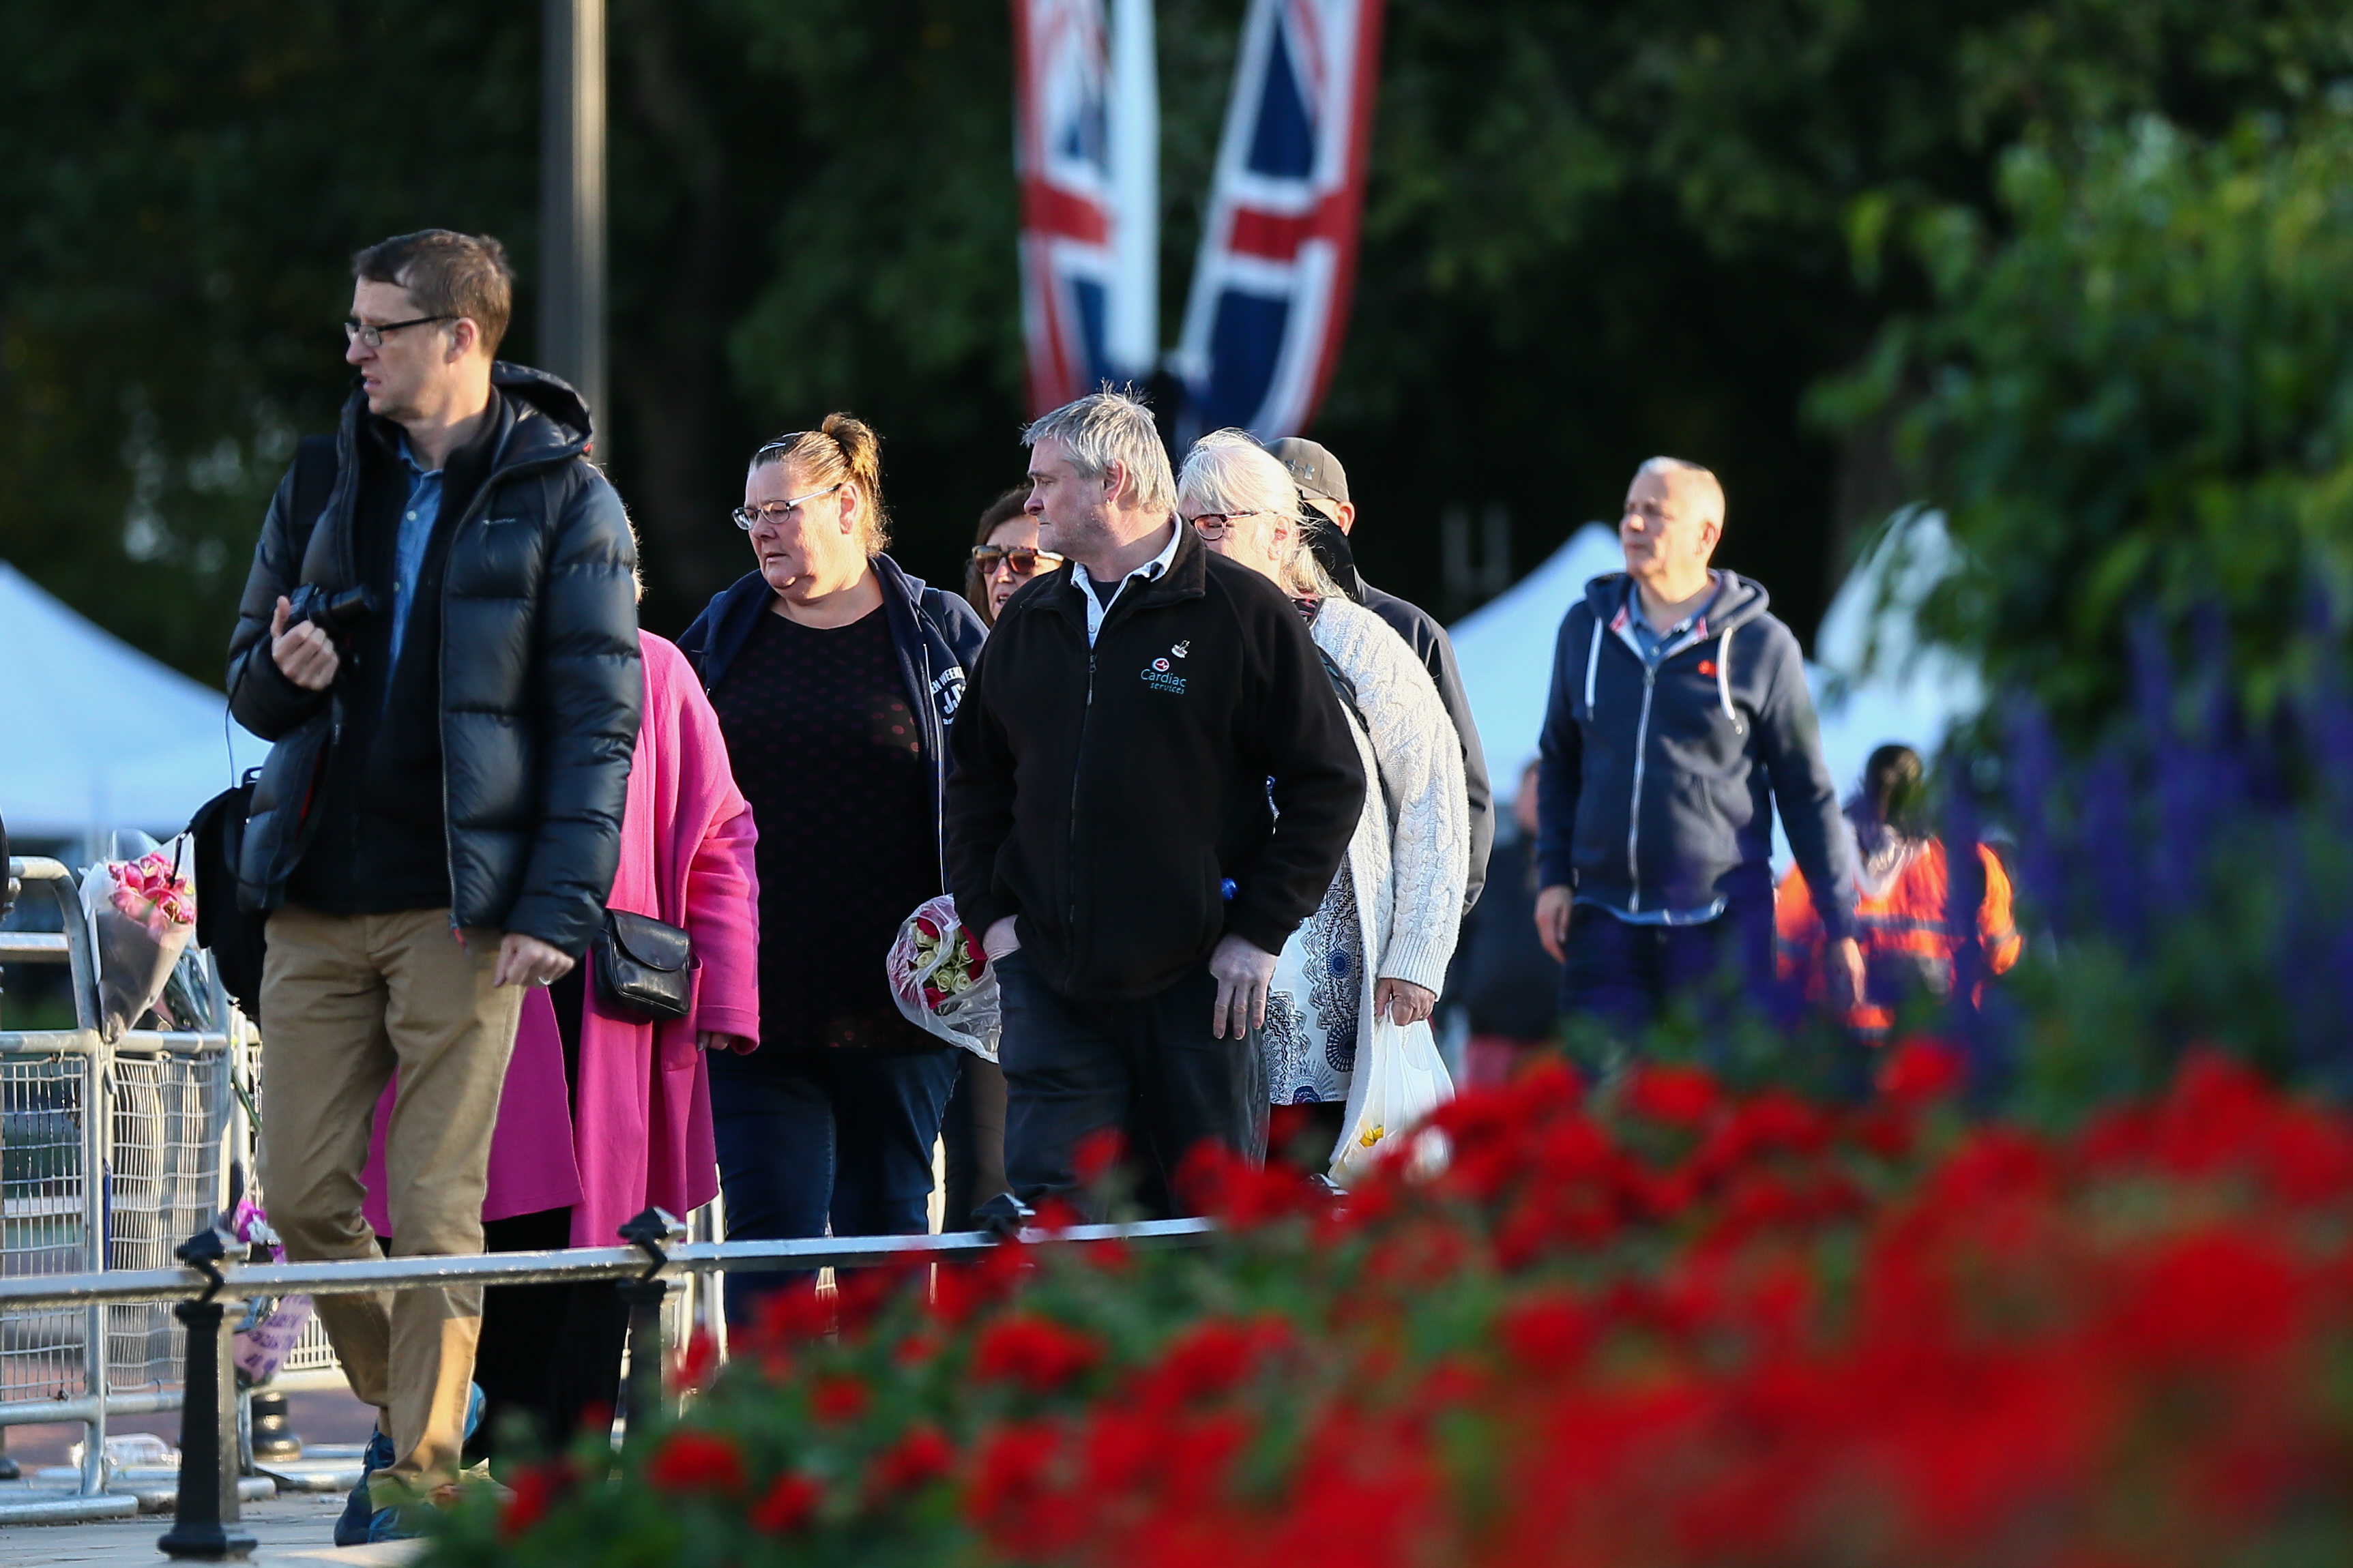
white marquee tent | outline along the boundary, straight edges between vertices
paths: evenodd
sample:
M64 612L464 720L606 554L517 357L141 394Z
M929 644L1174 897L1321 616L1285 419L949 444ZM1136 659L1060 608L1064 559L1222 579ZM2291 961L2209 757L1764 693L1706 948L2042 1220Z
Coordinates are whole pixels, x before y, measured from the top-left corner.
M1820 719L1825 761L1842 795L1852 787L1871 750L1887 742L1904 742L1931 755L1953 723L1976 710L1981 697L1975 671L1954 655L1917 647L1911 626L1921 595L1939 574L1951 552L1940 513L1917 510L1898 514L1842 584L1822 620L1807 672ZM1623 569L1614 529L1594 522L1580 530L1534 573L1451 629L1499 803L1515 794L1519 769L1535 754L1548 692L1554 641L1562 617L1593 576Z
M69 838L92 841L115 828L134 828L163 836L183 827L195 808L267 755L268 744L225 720L224 696L140 652L79 616L5 562L0 562L0 816L15 838Z

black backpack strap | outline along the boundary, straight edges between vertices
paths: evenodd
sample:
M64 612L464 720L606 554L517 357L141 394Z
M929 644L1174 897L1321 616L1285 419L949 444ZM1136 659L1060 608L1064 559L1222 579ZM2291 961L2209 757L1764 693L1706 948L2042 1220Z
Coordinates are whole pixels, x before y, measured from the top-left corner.
M298 573L311 534L332 498L338 469L337 437L333 436L312 436L301 438L295 454L290 521L298 531L292 557Z

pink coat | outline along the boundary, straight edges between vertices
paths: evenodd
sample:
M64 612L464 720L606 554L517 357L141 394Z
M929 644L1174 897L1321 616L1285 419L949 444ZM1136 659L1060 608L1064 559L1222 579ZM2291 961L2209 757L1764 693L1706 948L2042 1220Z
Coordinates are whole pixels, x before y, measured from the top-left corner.
M686 658L665 638L641 632L646 707L630 773L619 863L608 907L649 915L690 931L697 967L692 1012L675 1023L642 1024L601 1010L591 974L581 1037L576 1128L567 1103L561 1040L547 992L536 989L527 998L492 1136L485 1220L571 1205L574 1246L615 1246L618 1226L651 1204L681 1216L716 1195L718 1184L707 1073L696 1038L707 1031L758 1041L757 895L754 817L733 781L717 718ZM380 1235L389 1227L384 1197L384 1141L397 1082L377 1106L365 1214Z

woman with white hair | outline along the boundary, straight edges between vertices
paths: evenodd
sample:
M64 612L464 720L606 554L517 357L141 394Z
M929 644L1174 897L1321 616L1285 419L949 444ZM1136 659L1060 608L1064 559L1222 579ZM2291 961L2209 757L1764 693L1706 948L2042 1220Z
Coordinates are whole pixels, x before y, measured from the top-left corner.
M1456 942L1468 866L1469 813L1460 743L1426 668L1386 622L1344 596L1306 547L1299 493L1286 468L1246 432L1214 431L1195 443L1178 476L1178 513L1209 548L1271 578L1297 604L1348 711L1366 780L1375 779L1339 872L1317 911L1292 937L1278 958L1263 1033L1271 1103L1324 1107L1315 1122L1336 1142L1344 1134L1357 1061L1378 1016L1402 1026L1429 1020Z

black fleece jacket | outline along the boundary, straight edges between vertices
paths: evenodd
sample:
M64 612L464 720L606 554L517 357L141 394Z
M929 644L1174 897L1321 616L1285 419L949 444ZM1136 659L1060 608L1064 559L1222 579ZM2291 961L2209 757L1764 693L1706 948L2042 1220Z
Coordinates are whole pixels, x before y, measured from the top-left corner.
M948 879L962 918L976 931L1012 914L1021 943L1050 987L1075 1001L1130 1000L1157 994L1198 966L1228 931L1272 953L1321 902L1344 858L1367 786L1345 713L1300 615L1271 581L1206 550L1188 529L1166 574L1121 592L1090 649L1082 588L1070 572L1039 577L1014 595L988 637L951 731L947 821Z

